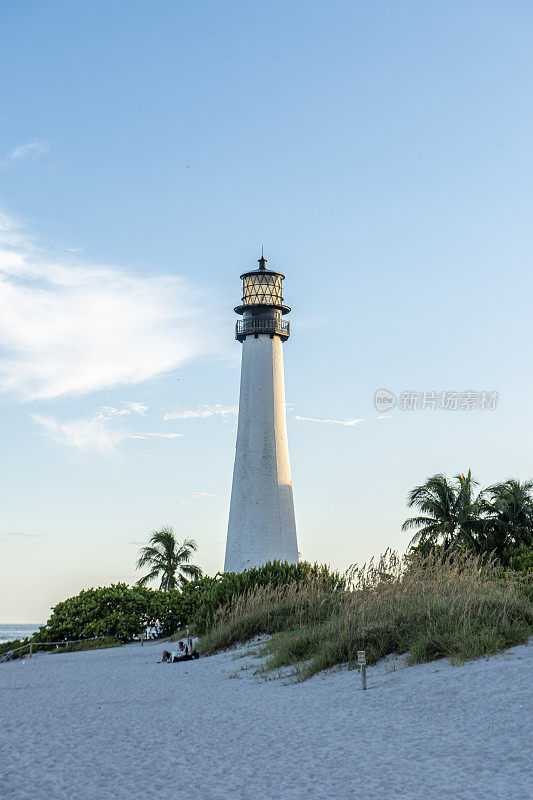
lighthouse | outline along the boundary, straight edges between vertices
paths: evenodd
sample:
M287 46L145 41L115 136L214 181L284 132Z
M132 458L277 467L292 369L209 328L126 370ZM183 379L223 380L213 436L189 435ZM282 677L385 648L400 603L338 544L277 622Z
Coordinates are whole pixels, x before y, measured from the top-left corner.
M298 553L286 421L283 355L283 343L290 337L290 323L282 318L291 310L283 303L282 288L284 275L267 268L267 260L262 253L258 268L242 274L243 287L242 302L234 311L243 317L236 322L236 339L242 343L242 358L238 426L224 570L224 572L238 572L276 560L297 563Z

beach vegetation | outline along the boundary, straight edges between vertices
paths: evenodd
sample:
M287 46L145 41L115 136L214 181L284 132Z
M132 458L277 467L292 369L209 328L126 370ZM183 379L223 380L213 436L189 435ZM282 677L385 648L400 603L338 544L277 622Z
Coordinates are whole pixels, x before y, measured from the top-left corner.
M533 546L522 545L522 546L509 549L509 566L513 571L525 573L533 573Z
M505 482L493 485L483 491L481 506L481 528L479 540L480 548L483 552L493 552L504 563L508 563L513 554L517 550L531 549L533 545L533 481L529 480L524 482L514 479L510 479Z
M61 602L54 607L48 621L33 637L35 641L59 641L69 639L84 639L105 636L121 641L130 641L148 628L156 628L164 635L169 635L177 629L181 620L180 595L177 590L160 591L138 586L129 587L123 582L106 587L91 588Z
M200 580L192 582L183 588L181 596L184 620L196 635L203 635L211 626L220 607L231 609L234 603L255 591L266 588L273 589L280 586L298 586L306 583L311 578L318 584L332 591L344 585L344 578L340 573L331 570L326 566L302 561L295 565L287 562L272 561L260 567L252 568L241 573L219 573L213 577L205 576Z
M406 519L401 530L412 532L411 547L424 555L436 548L467 550L477 554L490 554L495 557L504 565L510 565L510 559L517 554L517 550L531 548L533 544L533 480L522 481L513 478L493 485L476 492L477 483L469 471L450 480L443 474L434 475L408 493L408 506L417 509L418 515Z
M131 641L147 629L155 630L163 638L189 629L195 635L205 633L220 606L230 607L236 598L243 597L258 587L298 584L313 576L316 581L331 588L342 585L343 577L325 567L302 562L296 565L276 562L238 574L234 573L217 574L213 577L201 576L184 584L181 589L158 590L136 585L131 587L121 583L86 590L57 604L46 624L32 637L35 642L51 642L98 637L108 637L121 642Z
M271 634L262 648L269 670L292 665L299 677L306 678L322 670L341 664L355 665L358 650L365 650L369 665L390 653L407 654L411 663L427 661L446 656L456 661L487 655L526 641L533 632L533 610L524 590L523 582L492 559L466 552L414 553L401 557L389 551L377 561L348 571L343 585L329 586L312 576L298 584L260 587L218 609L208 630L198 644L202 653L209 654L263 634Z
M410 543L423 546L441 544L447 547L454 545L473 544L480 511L480 501L474 494L475 483L469 470L468 473L457 475L453 481L448 480L444 474L437 474L429 478L410 492L408 498L408 507L417 507L419 514L406 520L402 527L403 531L416 530Z
M199 567L191 563L192 554L198 549L195 540L186 538L181 543L177 541L172 527L166 526L153 532L148 545L142 548L136 567L140 569L148 567L150 572L137 581L137 585L142 587L151 581L156 579L160 581L160 590L167 591L184 587L190 580L196 580L201 577L202 571Z

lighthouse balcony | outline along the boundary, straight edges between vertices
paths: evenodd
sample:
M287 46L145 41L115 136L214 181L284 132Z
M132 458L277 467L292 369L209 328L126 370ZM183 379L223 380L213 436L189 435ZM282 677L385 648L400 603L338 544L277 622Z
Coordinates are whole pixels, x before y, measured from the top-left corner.
M236 322L236 339L242 342L249 335L255 335L256 337L261 334L268 334L272 337L277 335L284 340L289 338L290 332L290 322L277 318L268 318L253 317L240 320Z

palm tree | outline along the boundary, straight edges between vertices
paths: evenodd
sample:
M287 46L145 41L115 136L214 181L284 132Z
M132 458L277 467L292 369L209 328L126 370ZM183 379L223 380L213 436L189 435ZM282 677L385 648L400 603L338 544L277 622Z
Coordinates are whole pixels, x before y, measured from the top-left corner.
M448 480L444 474L437 474L431 477L424 483L416 487L408 494L408 507L417 507L421 513L417 516L407 519L402 526L402 531L417 530L410 542L411 546L418 544L432 547L441 543L446 547L463 543L475 548L477 540L476 536L480 523L480 513L482 493L474 498L474 487L478 484L473 480L470 469L467 474L456 475L453 482Z
M501 557L508 548L523 545L527 547L533 545L533 479L522 482L516 479L510 479L502 483L495 484L487 488L486 493L488 498L483 500L482 509L484 516L482 529L483 551L494 550Z
M190 580L200 578L203 570L189 562L193 551L197 550L196 540L185 538L181 544L177 541L172 527L166 526L152 534L149 545L142 548L136 566L137 570L149 565L150 572L137 581L137 585L143 586L153 579L160 577L160 589L166 591L176 588L183 588Z

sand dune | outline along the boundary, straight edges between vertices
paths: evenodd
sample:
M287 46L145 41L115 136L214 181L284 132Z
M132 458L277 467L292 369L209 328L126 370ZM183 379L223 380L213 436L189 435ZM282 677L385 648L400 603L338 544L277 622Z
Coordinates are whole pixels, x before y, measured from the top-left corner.
M341 671L318 676L302 684L288 684L286 679L263 680L254 674L254 659L243 649L180 665L156 663L164 647L134 645L114 649L58 655L48 654L0 665L2 703L0 797L16 800L136 800L158 798L193 800L290 800L323 798L375 800L527 800L533 795L530 761L533 647L516 647L506 654L453 667L446 661L404 668L403 659L390 659L369 670L369 691L362 692L357 672Z

